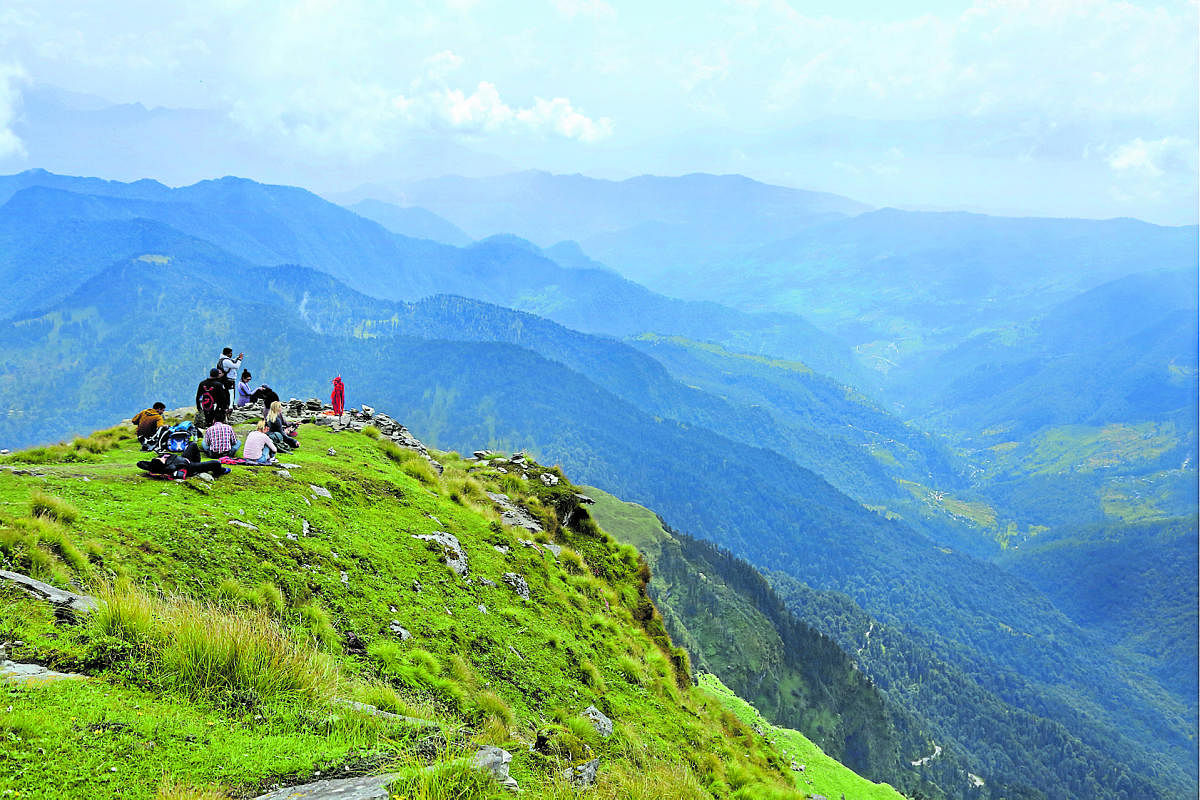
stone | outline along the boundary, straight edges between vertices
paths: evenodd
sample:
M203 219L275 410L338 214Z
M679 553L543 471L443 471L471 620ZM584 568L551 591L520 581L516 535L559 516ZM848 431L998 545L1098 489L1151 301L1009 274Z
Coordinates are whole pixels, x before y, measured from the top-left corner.
M244 528L250 530L258 530L257 526L240 520L231 520L227 523L231 526L239 527Z
M542 546L551 553L557 559L560 555L563 549L561 546L553 543L547 543Z
M587 762L568 768L561 773L562 777L566 779L576 788L588 788L595 785L598 777L599 763L599 758L595 758Z
M518 784L509 774L509 764L512 759L512 755L501 748L489 745L479 747L471 762L475 768L489 774L501 785L510 791L515 792L519 790Z
M295 533L287 533L286 538L291 541L298 541L299 536Z
M401 626L397 620L392 620L389 625L390 630L395 635L399 637L401 641L406 641L412 638L412 634L408 630Z
M60 680L85 679L84 675L58 672L39 664L21 663L5 660L0 660L0 682L30 685L55 682Z
M530 590L527 581L521 576L515 573L506 573L501 576L503 581L507 584L523 599L530 600Z
M584 494L576 493L575 496L580 503L584 505L594 505L595 503L594 499Z
M200 473L196 476L200 479L208 483L213 483L215 478L209 473Z
M498 584L490 580L485 578L481 578L480 581L481 584L490 588L498 588Z
M448 567L459 576L466 576L470 567L465 551L455 536L444 531L437 531L432 534L413 534L411 537L419 540L436 542L441 546L445 555L445 562Z
M323 487L311 484L309 484L310 489L315 496L319 496L328 499L332 499L332 495L330 491Z
M398 779L399 773L390 773L382 775L339 779L322 780L302 785L282 788L272 792L258 796L253 800L387 800L389 796L388 787Z
M431 720L401 715L379 709L375 706L368 704L346 699L336 698L333 702L338 705L376 717L394 722L401 723L409 727L420 728L440 728L439 724Z
M302 518L302 533L305 537L311 535L312 528L310 524L307 520Z
M477 459L483 460L492 458L495 454L489 450L477 450L473 452L473 457Z
M363 404L361 408L362 415L364 418L369 419L374 415L375 411L373 407Z
M419 593L422 591L423 587L421 583L418 580L414 580L412 584L412 588L414 592Z
M481 614L488 614L488 610L485 604L479 604L477 607Z
M541 473L540 478L543 484L548 487L555 486L559 483L559 479L556 475L549 473Z
M590 706L582 712L582 716L590 721L600 736L605 739L611 736L613 732L613 723L606 715L594 706Z
M501 512L501 522L507 526L523 528L532 533L542 532L543 528L539 522L530 515L528 511L514 504L506 494L489 492L487 494Z
M348 573L342 570L340 574L340 579L343 584L348 586L349 580Z
M292 478L290 471L286 469L276 469L275 474L281 477L288 479Z
M497 552L502 555L506 555L510 552L510 548L506 546L502 545L493 545L493 549Z
M329 448L327 451L327 455L330 456L335 456L337 451L333 448Z
M81 613L89 613L97 608L98 604L96 598L86 595L82 595L59 589L55 587L25 575L0 569L0 579L12 583L29 594L57 606Z

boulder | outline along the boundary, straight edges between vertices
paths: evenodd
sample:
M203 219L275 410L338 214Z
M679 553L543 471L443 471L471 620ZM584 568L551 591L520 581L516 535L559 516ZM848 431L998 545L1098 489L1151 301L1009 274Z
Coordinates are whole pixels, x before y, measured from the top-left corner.
M311 484L308 485L314 496L322 497L328 499L332 499L332 495L330 491L323 487Z
M570 782L575 788L588 788L596 784L598 776L599 758L595 758L582 764L571 767L561 772L562 776Z
M541 473L540 478L543 484L548 487L555 486L559 483L559 478L555 475L551 473Z
M600 736L606 739L612 735L613 731L613 723L606 715L594 706L590 706L582 712L582 716L589 720Z
M441 531L437 531L432 534L413 534L412 538L427 541L435 542L441 546L445 555L445 564L459 576L466 576L470 567L465 551L454 535Z
M510 791L515 792L519 790L518 784L509 774L509 764L512 759L512 754L500 748L488 744L479 748L472 761L474 767L489 774L501 785Z
M530 600L530 590L527 581L521 576L515 573L510 572L501 576L503 581L507 584L523 599Z

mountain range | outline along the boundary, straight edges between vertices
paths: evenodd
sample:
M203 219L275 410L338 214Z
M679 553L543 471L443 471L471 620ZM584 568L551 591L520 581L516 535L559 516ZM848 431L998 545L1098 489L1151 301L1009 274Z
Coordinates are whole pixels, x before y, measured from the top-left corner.
M1024 492L1046 498L1067 479L1087 475L1098 506L1112 483L1150 468L1143 451L1137 469L1114 462L1104 474L1045 475L1022 452L1050 432L1069 426L1173 422L1154 444L1184 480L1195 475L1194 348L1179 344L1187 316L1186 272L1141 273L1101 280L1061 301L1061 320L1046 313L1014 336L981 332L938 354L957 372L939 391L961 414L936 416L940 432L924 432L870 397L869 366L856 361L854 348L793 313L749 313L702 301L672 300L615 275L612 269L562 265L572 251L501 236L460 247L403 236L301 190L229 178L174 190L149 182L124 186L39 173L0 179L1 266L7 284L23 289L5 299L0 438L7 446L84 432L158 398L186 405L202 373L226 343L250 354L255 375L286 395L322 394L335 373L348 377L351 403L381 399L425 440L438 447L528 449L574 476L653 509L673 527L717 544L769 574L781 604L854 657L881 692L889 717L922 732L996 788L996 796L1169 796L1195 787L1194 666L1171 646L1194 608L1195 582L1180 567L1165 575L1161 595L1135 599L1137 629L1112 625L1132 600L1113 595L1098 606L1071 602L1043 567L1103 551L1106 564L1138 546L1137 527L1119 533L1072 532L1035 502L1009 502ZM1039 396L1060 415L1042 420L1016 400L1060 374L1059 362L1096 376L1102 355L1110 354L1114 389L1073 407ZM1030 384L1013 384L1011 400L971 393L963 382L980 364L1025 359ZM1182 488L1145 523L1165 550L1186 559ZM1018 415L1018 425L969 442L966 419ZM971 796L966 780L931 769L931 785L948 796ZM972 520L973 509L1021 521L1020 538ZM1104 572L1073 575L1069 586L1104 585ZM1139 314L1095 328L1139 297ZM925 754L890 749L892 764ZM1086 766L1055 771L1074 752Z

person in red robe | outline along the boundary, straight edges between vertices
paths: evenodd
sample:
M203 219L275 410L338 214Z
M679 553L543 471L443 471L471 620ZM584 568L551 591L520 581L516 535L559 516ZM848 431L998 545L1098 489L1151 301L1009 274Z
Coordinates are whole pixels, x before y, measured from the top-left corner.
M343 413L344 407L344 385L340 376L333 378L333 389L331 395L331 401L334 413L339 416Z

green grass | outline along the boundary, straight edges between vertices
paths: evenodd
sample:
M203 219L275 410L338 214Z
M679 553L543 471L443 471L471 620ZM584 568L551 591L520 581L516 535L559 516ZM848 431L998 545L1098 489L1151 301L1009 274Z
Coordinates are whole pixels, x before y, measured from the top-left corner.
M799 732L771 725L750 705L738 697L711 674L702 674L699 679L700 691L745 723L765 733L756 737L758 742L775 742L788 760L788 770L792 761L804 766L804 772L792 772L796 787L809 795L822 795L835 798L843 796L857 800L899 800L903 797L890 785L873 783L861 777L828 756Z
M418 796L489 797L492 789L447 765L445 781L427 781L414 771L411 730L345 709L334 698L353 698L402 715L438 719L455 744L445 763L485 741L514 752L512 773L533 796L572 797L557 775L571 761L563 756L529 751L540 730L555 720L577 741L586 733L574 718L594 704L618 723L619 735L590 745L605 764L595 798L732 796L735 781L710 793L705 755L733 764L746 791L789 791L789 778L765 749L734 751L726 747L730 723L691 687L686 654L674 646L644 592L648 576L636 551L613 540L584 515L572 529L558 523L578 502L568 480L555 487L516 477L443 453L441 477L419 455L370 437L305 425L289 479L266 469L241 468L213 482L150 480L132 465L143 456L126 430L102 437L112 448L48 448L34 476L0 472L0 566L34 573L64 587L73 581L101 597L103 607L86 623L60 622L34 601L0 602L0 639L23 642L14 656L90 675L87 682L3 691L0 722L0 787L39 797L142 797L214 790L245 797L281 778L296 780L345 767L407 769ZM483 491L506 491L546 525L546 539L565 547L562 560L516 543L526 532L502 527ZM440 530L456 535L470 559L469 579L449 571L439 550L411 537ZM500 578L511 571L527 579L534 601L522 601ZM48 720L43 733L32 734L29 719ZM315 496L308 484L327 488L332 499ZM392 631L394 622L412 633L405 641Z

